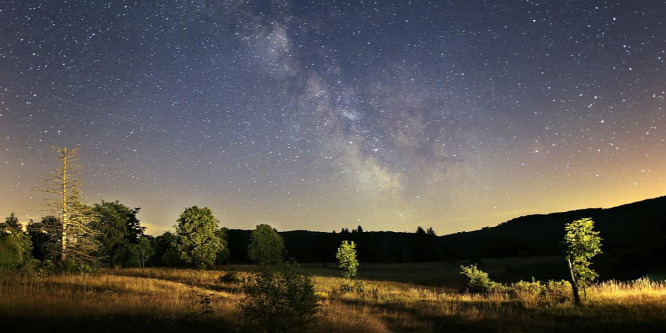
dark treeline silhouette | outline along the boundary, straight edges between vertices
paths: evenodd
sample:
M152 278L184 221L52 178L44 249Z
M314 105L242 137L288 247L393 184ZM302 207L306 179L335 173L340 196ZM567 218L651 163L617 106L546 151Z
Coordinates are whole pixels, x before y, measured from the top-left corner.
M587 209L544 215L533 215L516 218L494 227L487 227L480 230L437 236L432 228L425 230L420 227L413 233L363 231L360 226L350 232L346 227L340 232L316 232L303 230L280 232L284 239L289 256L302 263L323 262L335 262L336 249L344 239L356 242L359 261L368 263L409 262L469 260L478 261L484 258L544 256L562 255L561 242L565 233L563 225L577 219L591 217L603 240L603 252L595 260L595 266L604 278L634 278L642 276L657 268L666 266L666 196L607 209ZM247 248L251 231L231 229L227 233L231 263L247 263Z
M517 257L563 256L561 243L565 233L564 225L580 218L592 218L602 239L602 253L595 257L595 268L603 279L632 279L666 268L666 196L607 209L586 209L543 215L533 215L516 218L494 227L486 227L480 230L438 236L433 228L418 227L414 232L365 231L360 225L351 230L344 228L338 232L316 232L303 230L280 232L289 258L301 263L336 263L335 253L343 240L355 241L358 260L362 263L390 263L446 261L452 263L459 260L481 261L486 258ZM102 266L136 267L140 239L147 238L152 249L146 265L177 267L188 266L177 246L178 233L167 232L157 237L146 236L136 216L139 208L131 209L117 202L103 202L91 206L97 219L91 225L100 231ZM50 250L57 241L58 217L46 216L39 222L30 221L22 232L17 218L12 214L0 227L0 240L4 240L4 248L28 248L28 256L42 261L48 259ZM215 227L215 235L221 240L226 239L227 246L218 254L213 264L247 263L251 231ZM30 242L23 246L20 237L15 240L9 237L23 234ZM17 259L13 265L18 265L23 257L15 250Z

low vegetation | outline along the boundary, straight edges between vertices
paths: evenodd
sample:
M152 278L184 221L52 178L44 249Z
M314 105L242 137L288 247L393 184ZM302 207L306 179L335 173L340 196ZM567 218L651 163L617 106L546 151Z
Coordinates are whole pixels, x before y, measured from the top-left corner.
M238 305L244 324L256 330L272 332L285 332L295 329L301 329L314 326L318 308L318 301L310 277L305 274L294 264L283 264L275 267L262 267L260 271L249 275L243 285L242 290L244 297Z
M657 331L666 325L666 281L656 282L646 278L628 282L609 281L588 285L588 299L584 306L575 307L571 299L569 283L532 281L502 284L485 294L458 292L464 283L445 280L442 285L426 287L412 282L381 281L363 278L365 269L372 276L373 265L366 265L359 273L355 289L342 291L339 287L347 282L345 278L319 274L320 269L305 267L305 271L310 273L318 310L312 325L320 332L371 332L404 331L436 332L446 330L489 331L559 331L563 328L574 331ZM252 292L238 278L252 280L254 266L228 266L224 271L157 268L135 269L101 269L90 275L54 275L5 273L0 280L0 316L5 327L22 331L37 331L58 325L73 330L98 328L102 331L158 331L163 332L188 330L209 331L256 331L256 323L242 316L242 305ZM400 264L377 266L380 270L391 269L396 277L407 270ZM459 275L459 269L441 264L441 272L449 271L448 276ZM426 269L433 264L412 264L409 268Z

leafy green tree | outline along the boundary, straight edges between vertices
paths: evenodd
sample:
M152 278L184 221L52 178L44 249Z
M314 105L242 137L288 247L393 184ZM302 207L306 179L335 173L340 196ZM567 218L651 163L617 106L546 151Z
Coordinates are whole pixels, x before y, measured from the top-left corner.
M131 261L138 263L142 270L145 266L147 261L153 256L155 252L148 237L141 237L136 244L130 244L130 255Z
M101 204L95 204L92 209L96 217L92 225L100 234L100 241L102 245L105 259L110 266L127 266L131 256L130 249L132 245L137 243L142 235L145 228L140 226L140 222L136 216L140 208L131 209L117 201L113 202L108 202L102 201Z
M5 230L0 232L0 268L9 269L13 269L21 267L31 259L32 245L30 238L21 228L18 218L13 213L4 221Z
M251 261L264 265L274 265L282 263L284 261L285 253L285 247L283 238L271 226L264 224L259 224L252 232L250 238L250 243L248 247L248 256Z
M309 277L300 271L295 264L284 264L270 269L266 266L256 274L252 275L244 282L242 289L246 297L238 304L244 319L258 331L277 332L284 332L305 327L314 324L318 308L317 298L314 291L314 287Z
M583 288L586 297L586 288L589 282L593 281L598 275L595 271L590 268L592 258L601 252L601 238L598 232L594 230L594 221L590 218L583 218L566 224L565 229L566 232L563 243L564 250L570 271L573 296L575 305L580 305L581 302L579 294L579 288Z
M181 259L190 264L200 268L204 268L212 266L219 251L222 250L222 245L219 239L216 235L217 227L217 221L214 217L212 212L208 207L200 208L196 206L188 207L180 216L176 228L176 246Z
M472 293L487 293L491 291L497 284L490 279L487 273L477 268L476 264L466 266L460 265L461 273L459 273L465 277L465 290Z
M343 271L342 276L348 279L350 284L352 278L356 275L359 264L356 257L356 245L353 241L349 242L345 240L341 244L337 250L336 258L337 258L340 264L340 267Z

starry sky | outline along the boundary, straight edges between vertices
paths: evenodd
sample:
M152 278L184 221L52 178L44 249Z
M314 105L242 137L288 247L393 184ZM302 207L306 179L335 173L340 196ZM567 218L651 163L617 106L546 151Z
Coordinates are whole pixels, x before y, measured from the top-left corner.
M115 201L140 209L139 218L153 235L171 228L186 206L209 206L224 227L248 229L265 222L281 230L303 229L325 231L360 225L366 230L414 231L417 226L433 226L439 234L477 229L523 215L590 207L607 207L666 194L666 2L659 0L633 1L520 1L516 0L386 1L242 1L238 0L148 1L4 1L0 3L0 214L16 213L23 222L45 215L44 193L33 190L59 162L50 145L80 147L82 191L88 202Z

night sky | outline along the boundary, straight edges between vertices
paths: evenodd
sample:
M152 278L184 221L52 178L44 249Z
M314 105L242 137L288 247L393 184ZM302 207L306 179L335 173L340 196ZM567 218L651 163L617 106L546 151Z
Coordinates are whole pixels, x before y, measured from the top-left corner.
M82 190L89 203L118 200L129 207L141 207L139 218L153 235L173 226L179 214L189 205L209 206L224 227L248 229L265 222L281 230L302 229L328 231L361 226L366 230L415 231L417 226L433 226L438 234L476 229L522 215L591 207L607 207L666 194L666 2L659 0L629 1L235 1L0 1L0 216L15 212L23 222L46 215L45 194L34 190L59 161L50 146L80 147Z

